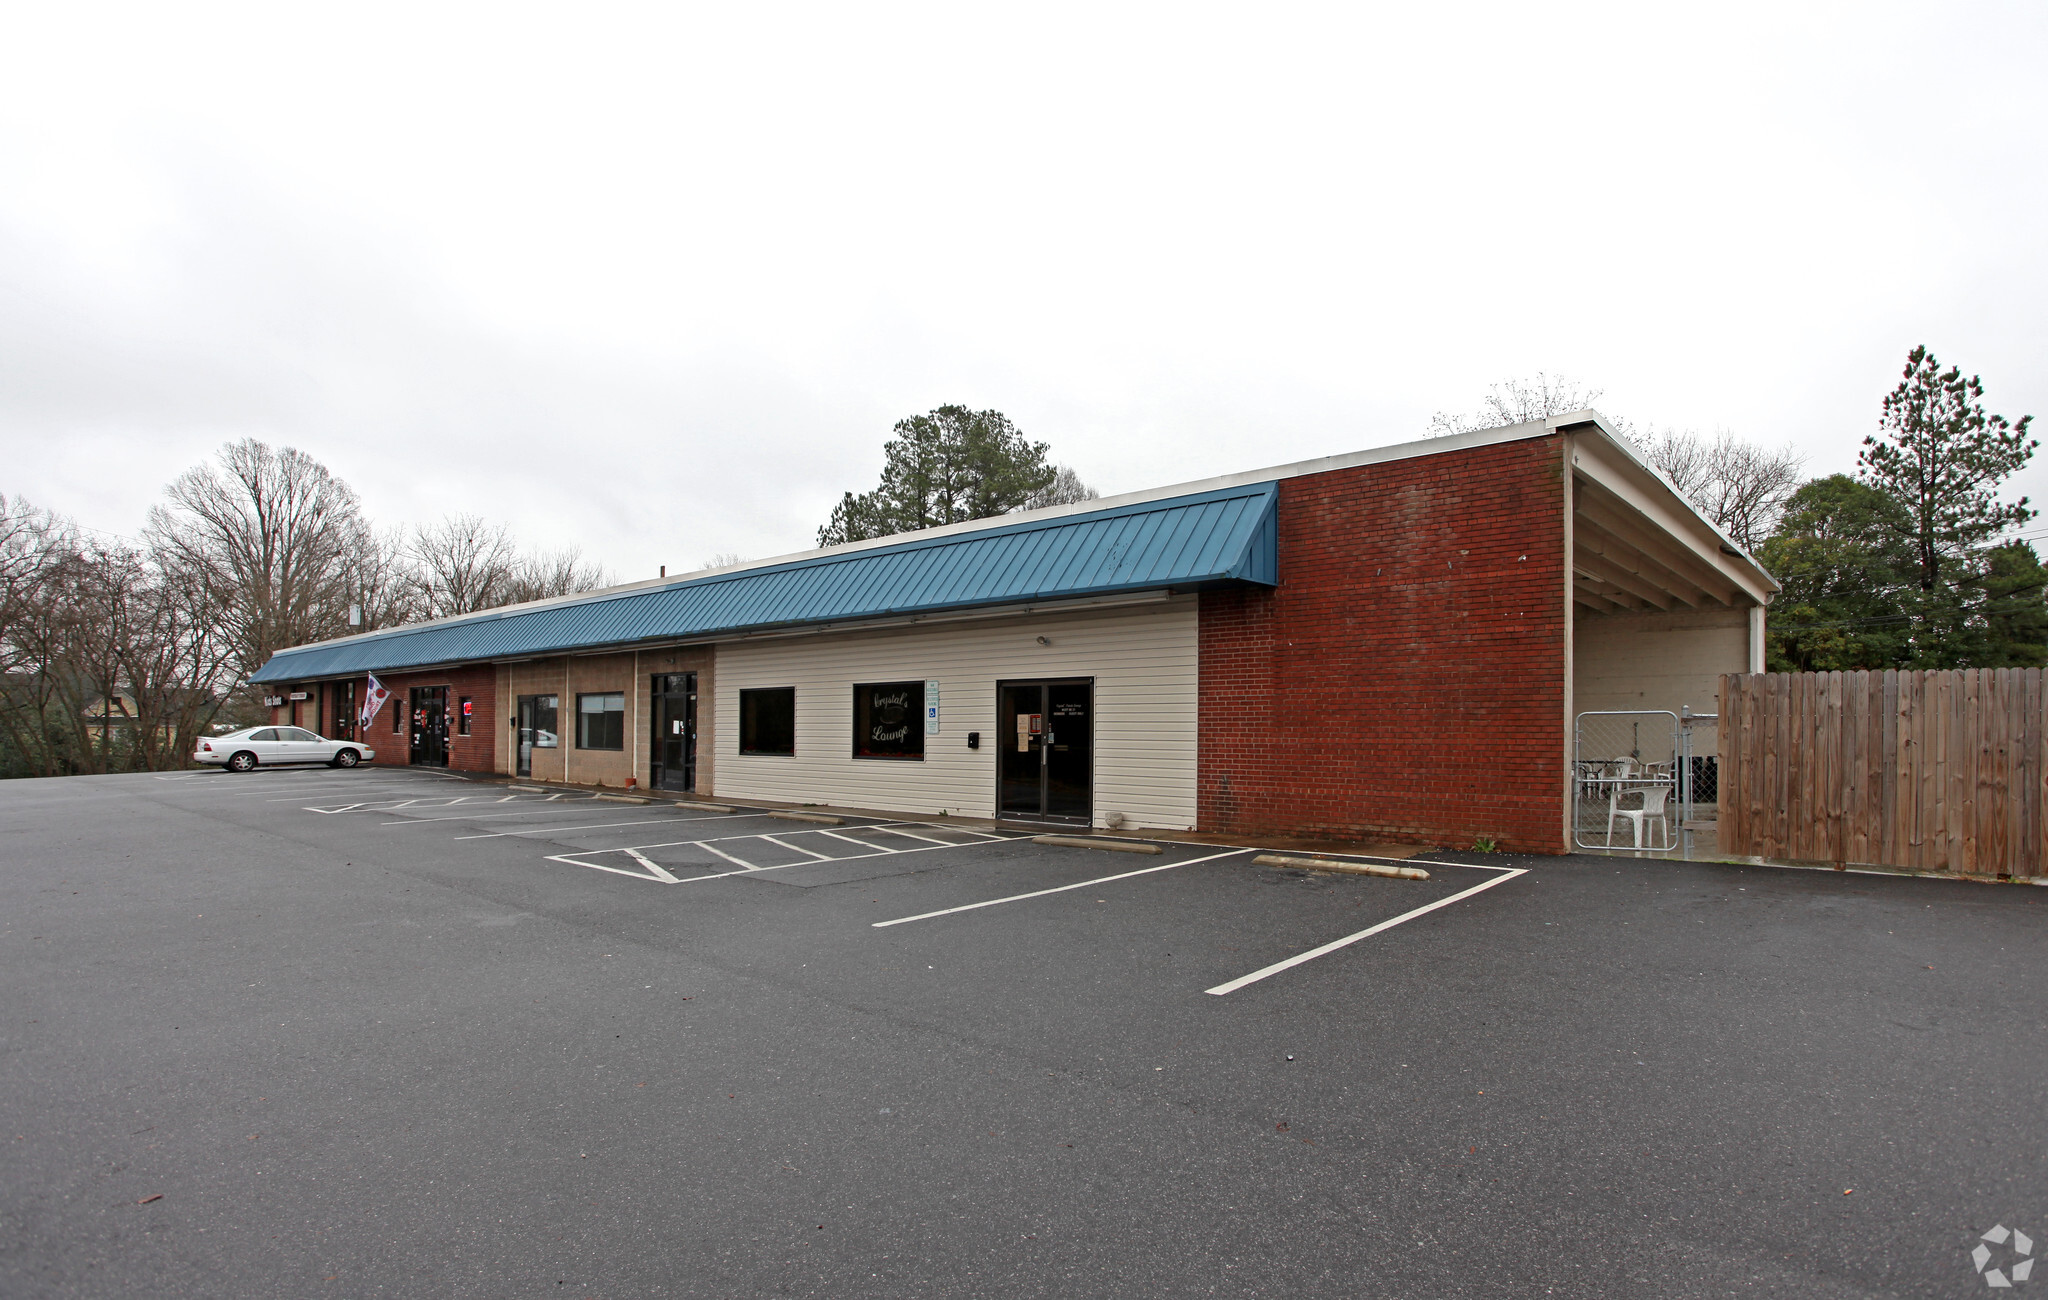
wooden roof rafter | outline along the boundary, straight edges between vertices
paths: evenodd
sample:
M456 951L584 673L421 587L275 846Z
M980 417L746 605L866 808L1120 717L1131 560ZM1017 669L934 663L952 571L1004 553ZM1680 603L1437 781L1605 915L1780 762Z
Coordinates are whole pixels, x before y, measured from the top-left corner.
M1753 601L1723 573L1662 531L1598 484L1582 477L1577 482L1574 535L1579 549L1589 550L1647 581L1652 581L1694 607L1747 605Z

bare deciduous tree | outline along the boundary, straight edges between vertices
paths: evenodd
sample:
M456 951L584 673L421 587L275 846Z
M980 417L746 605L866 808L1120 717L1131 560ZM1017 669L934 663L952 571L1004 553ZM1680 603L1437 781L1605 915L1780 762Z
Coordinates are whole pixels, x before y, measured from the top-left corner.
M573 594L610 585L612 576L599 565L585 562L576 548L521 556L507 528L467 514L451 516L439 524L414 530L406 552L416 566L411 580L419 617L443 618L506 605Z
M507 586L505 603L515 603L571 595L612 585L612 575L600 565L584 562L579 549L568 548L556 551L536 553L517 560Z
M424 586L418 569L411 561L406 533L399 530L372 527L366 523L358 529L343 559L343 581L352 618L347 630L353 633L364 633L414 622L424 616L420 592Z
M1101 493L1081 480L1077 472L1071 466L1059 465L1053 481L1048 486L1030 494L1018 510L1030 510L1059 505L1073 504L1098 499Z
M492 524L475 515L457 513L435 525L416 527L407 545L407 555L417 565L412 586L422 618L451 617L507 603L518 562L517 549L504 525Z
M213 602L235 647L237 664L244 675L254 672L278 649L330 637L345 627L346 595L342 582L343 560L362 522L356 493L315 459L293 448L276 449L254 438L223 446L214 464L194 467L167 487L168 504L152 507L144 536L152 551Z
M375 529L361 517L353 491L304 453L243 439L177 479L151 514L141 544L97 537L62 517L0 494L0 775L54 775L184 766L194 743L226 706L255 710L254 695L239 684L278 648L510 603L566 595L610 584L610 574L572 549L521 556L504 527L464 514L409 533Z
M1802 482L1804 458L1789 446L1774 451L1746 441L1723 429L1710 438L1691 432L1666 431L1643 439L1641 448L1650 462L1666 473L1684 496L1743 548L1754 551L1774 530L1787 500Z
M1447 436L1535 421L1594 407L1604 391L1587 387L1564 377L1540 373L1533 379L1514 379L1491 385L1479 412L1472 414L1437 413L1430 422L1430 436ZM1626 426L1618 426L1625 434Z
M1649 461L1665 472L1696 507L1745 548L1754 550L1771 532L1792 492L1800 486L1803 458L1789 447L1773 451L1745 441L1724 430L1709 438L1690 432L1644 430L1640 435L1629 420L1602 411L1603 418L1618 433L1637 442ZM1533 380L1515 379L1492 385L1479 413L1468 415L1437 414L1430 423L1431 436L1444 436L1540 420L1595 407L1604 392L1568 379L1539 373Z
M0 498L0 769L10 774L58 775L181 766L193 740L222 704L221 687L233 680L233 645L206 589L179 585L183 568L165 566L153 553L119 541L99 541L60 517Z

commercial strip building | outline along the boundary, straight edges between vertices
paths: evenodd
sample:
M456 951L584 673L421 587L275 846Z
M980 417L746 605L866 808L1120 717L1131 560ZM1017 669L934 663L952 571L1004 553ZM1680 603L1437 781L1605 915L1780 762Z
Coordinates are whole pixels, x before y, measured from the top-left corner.
M1713 710L1720 673L1762 671L1763 612L1776 584L1591 412L978 521L283 650L252 679L273 689L275 720L351 737L369 672L393 693L364 736L378 760L711 797L1078 825L1468 844L1483 836L1511 849L1557 853L1570 845L1573 717L1588 709Z

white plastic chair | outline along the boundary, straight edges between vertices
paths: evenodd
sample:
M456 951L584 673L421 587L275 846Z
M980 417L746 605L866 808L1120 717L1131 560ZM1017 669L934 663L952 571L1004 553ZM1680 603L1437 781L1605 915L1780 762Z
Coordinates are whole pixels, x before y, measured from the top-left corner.
M1610 810L1607 828L1607 843L1611 848L1613 824L1617 818L1627 818L1632 824L1634 849L1645 849L1645 822L1654 819L1661 828L1660 843L1647 846L1659 852L1673 847L1671 832L1664 808L1671 788L1662 784L1641 786L1642 806L1633 810L1618 807L1621 794L1620 786L1616 785L1614 797L1610 801Z

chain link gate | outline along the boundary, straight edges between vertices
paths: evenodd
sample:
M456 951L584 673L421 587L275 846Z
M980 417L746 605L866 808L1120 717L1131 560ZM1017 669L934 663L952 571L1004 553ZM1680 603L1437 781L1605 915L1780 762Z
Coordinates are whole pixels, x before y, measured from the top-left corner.
M1714 809L1718 795L1716 715L1693 715L1688 708L1682 715L1660 710L1587 712L1577 715L1574 732L1572 828L1575 847L1664 853L1690 847L1699 812Z

